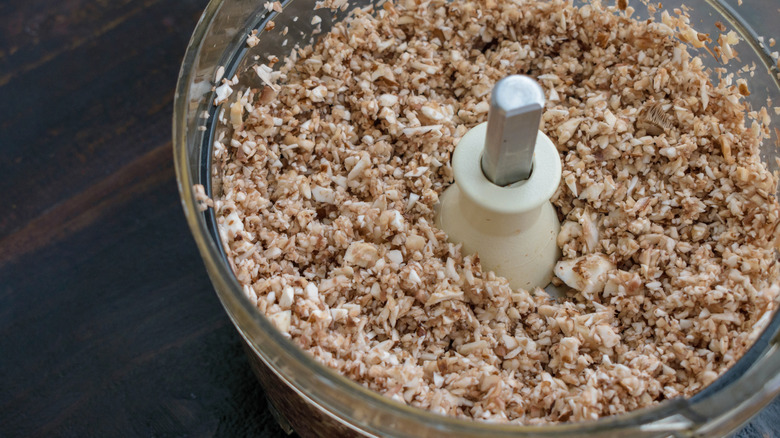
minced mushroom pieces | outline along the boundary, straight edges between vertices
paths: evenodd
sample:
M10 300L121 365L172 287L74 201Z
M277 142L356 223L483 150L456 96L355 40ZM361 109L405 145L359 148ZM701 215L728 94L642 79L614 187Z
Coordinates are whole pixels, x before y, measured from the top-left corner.
M234 132L215 149L223 192L213 203L234 271L258 309L303 349L342 374L397 401L447 415L482 420L531 424L586 420L625 412L679 396L690 396L712 382L745 352L776 306L778 269L775 256L779 217L775 178L759 159L759 146L768 128L762 121L748 125L738 85L726 76L717 85L677 36L696 38L682 20L634 21L627 1L617 7L594 3L578 7L562 1L423 1L401 0L338 23L314 45L298 49L277 72L258 65L265 87L244 92L233 118ZM543 291L512 290L506 280L482 269L478 255L464 255L433 222L439 195L453 180L450 157L456 143L471 128L486 119L494 82L515 72L537 77L548 95L542 128L560 151L563 167L562 183L552 200L563 222L558 241L563 257L555 272L572 290L566 299L554 300Z

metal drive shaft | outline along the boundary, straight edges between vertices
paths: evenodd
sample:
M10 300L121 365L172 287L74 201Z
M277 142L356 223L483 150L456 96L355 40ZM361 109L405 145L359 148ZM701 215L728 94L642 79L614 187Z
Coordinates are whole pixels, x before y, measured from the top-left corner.
M521 75L511 75L497 82L492 92L487 128L485 147L481 160L482 171L488 179L498 186L505 186L528 179L531 174L535 144L545 100L544 90L533 78Z

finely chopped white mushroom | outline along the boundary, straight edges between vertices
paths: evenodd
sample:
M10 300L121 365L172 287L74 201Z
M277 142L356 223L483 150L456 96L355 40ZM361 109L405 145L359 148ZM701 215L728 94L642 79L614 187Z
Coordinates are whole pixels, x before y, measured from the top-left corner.
M457 417L531 424L583 420L625 412L679 396L690 396L712 382L745 352L776 306L778 270L775 254L780 217L775 178L759 159L759 146L768 131L766 111L754 122L745 118L738 82L724 75L716 84L677 36L697 45L703 42L683 18L664 13L662 21L630 20L631 7L609 7L595 3L576 8L567 2L433 0L386 3L374 13L359 12L286 60L280 74L262 66L255 69L267 86L244 92L234 134L214 151L221 165L223 194L211 203L200 194L201 203L214 206L235 273L261 311L300 347L347 377L400 402ZM478 255L467 256L432 224L438 195L452 182L450 155L459 138L486 118L490 91L496 81L514 72L537 76L549 95L542 128L559 149L563 165L562 183L553 199L563 225L558 241L564 255L555 272L572 290L566 298L555 301L542 291L512 290L504 279L482 270ZM735 56L734 37L720 36L723 59ZM322 7L343 7L342 2L323 2ZM217 100L229 93L223 84Z

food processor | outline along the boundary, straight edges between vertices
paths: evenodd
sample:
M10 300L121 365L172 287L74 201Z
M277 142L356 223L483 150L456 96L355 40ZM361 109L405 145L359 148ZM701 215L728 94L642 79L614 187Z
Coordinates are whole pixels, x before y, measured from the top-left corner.
M381 4L366 0L329 2L334 8L314 8L317 2L308 0L286 0L276 7L270 2L246 0L212 0L207 6L193 34L182 65L174 101L173 142L177 180L185 214L217 294L242 339L253 369L263 386L277 420L285 431L303 436L462 437L493 436L623 436L646 437L723 436L736 429L780 393L780 319L775 315L742 358L717 380L692 397L667 400L647 408L592 421L539 426L477 422L443 416L396 402L353 382L316 361L279 331L246 297L225 254L213 209L200 209L202 200L194 185L203 185L207 196L216 197L220 192L218 163L213 160L214 141L230 136L230 106L240 91L265 85L253 67L275 59L283 60L296 45L307 46L355 8ZM722 66L702 49L691 49L692 54L700 56L710 68L721 67L733 72L755 62L755 74L746 77L752 93L744 98L755 108L780 104L780 72L768 41L777 34L778 2L739 5L736 1L703 0L684 2L693 26L700 32L716 36L720 25L737 32L742 40L738 48L739 60ZM479 160L481 148L491 143L490 132L498 132L495 122L470 132L478 145L461 167L486 171L492 165ZM772 138L764 140L761 156L772 172L778 170L775 147L780 145L780 132L775 129ZM442 198L442 207L457 212L462 194L454 193ZM544 210L552 193L541 193L532 210ZM448 225L446 211L438 216L440 225L454 236L457 225ZM222 78L231 80L232 95L222 100L225 88L217 89ZM633 18L642 19L649 16L643 5L637 3ZM544 257L555 259L553 246L540 245ZM682 3L663 2L663 9L685 8ZM542 134L535 139L537 154L545 148ZM546 284L551 273L545 271L534 284ZM458 190L472 192L472 185L464 182ZM509 213L521 216L528 210L520 207ZM557 173L546 173L554 180L560 180L560 162ZM558 233L550 221L543 221L552 233ZM555 166L534 160L534 166ZM495 169L484 172L493 176L502 172ZM461 233L467 241L472 229ZM497 263L508 256L496 255Z

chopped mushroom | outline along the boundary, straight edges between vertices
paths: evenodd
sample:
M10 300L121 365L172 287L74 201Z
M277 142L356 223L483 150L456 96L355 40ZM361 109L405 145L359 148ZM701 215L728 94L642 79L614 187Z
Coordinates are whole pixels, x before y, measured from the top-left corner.
M776 178L760 160L759 145L767 131L768 112L755 108L755 124L745 117L747 86L733 77L711 78L695 47L708 47L724 62L736 57L737 34L724 28L714 43L692 28L687 18L665 10L654 20L633 20L630 2L512 1L429 0L386 2L371 13L360 10L284 60L254 67L246 82L261 86L248 89L218 75L215 104L228 101L234 88L242 93L217 119L231 130L216 135L213 154L220 195L209 201L201 187L194 190L200 206L214 209L228 259L250 302L280 330L319 361L364 386L409 405L460 418L531 425L589 420L651 406L669 398L692 396L735 363L750 346L776 308L780 279L777 255L780 206L776 198ZM561 153L562 184L551 200L563 224L558 239L562 255L554 273L574 291L556 301L541 291L513 290L506 280L483 268L478 255L467 255L433 224L439 195L452 183L451 154L459 139L488 116L490 92L497 79L519 72L538 78L549 96L541 127ZM341 10L351 4L345 0L322 0L317 7ZM281 4L268 2L268 11L279 11Z

